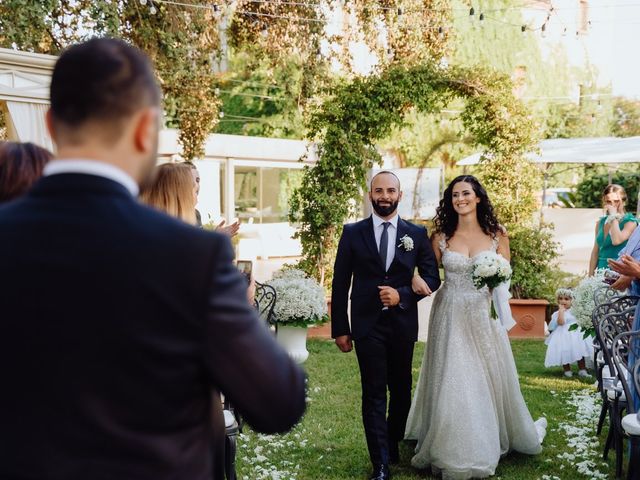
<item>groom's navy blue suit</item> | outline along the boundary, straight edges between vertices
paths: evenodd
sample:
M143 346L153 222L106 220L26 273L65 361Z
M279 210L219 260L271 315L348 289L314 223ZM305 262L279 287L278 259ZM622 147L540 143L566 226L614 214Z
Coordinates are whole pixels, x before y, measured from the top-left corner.
M389 463L389 442L398 442L403 436L411 400L411 369L414 343L417 339L418 329L417 303L422 297L412 292L411 282L416 267L433 292L439 287L440 282L436 259L425 229L398 218L394 258L388 269L383 265L374 234L373 221L371 217L356 223L345 225L339 244L335 263L332 290L332 338L350 334L354 341L361 373L363 421L371 460L374 465ZM383 285L390 286L398 291L400 298L399 305L383 310L378 287ZM401 239L406 235L411 238L414 248L405 248ZM347 313L350 285L351 289L351 325ZM388 419L386 418L387 386L390 394Z

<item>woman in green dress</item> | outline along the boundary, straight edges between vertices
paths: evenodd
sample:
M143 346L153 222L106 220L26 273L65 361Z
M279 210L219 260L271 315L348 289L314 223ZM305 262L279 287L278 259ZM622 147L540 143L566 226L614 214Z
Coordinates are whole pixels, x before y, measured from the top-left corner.
M589 276L593 275L596 269L608 268L607 259L617 259L619 251L626 245L627 241L638 224L638 220L630 213L625 213L625 207L627 196L623 187L616 184L610 184L605 189L602 197L604 210L606 214L597 221L595 229L595 240L589 264Z

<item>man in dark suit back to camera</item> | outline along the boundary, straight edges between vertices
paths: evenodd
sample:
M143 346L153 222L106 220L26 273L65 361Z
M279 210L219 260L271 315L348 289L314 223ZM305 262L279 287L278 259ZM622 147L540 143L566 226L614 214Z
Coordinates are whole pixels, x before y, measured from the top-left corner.
M64 51L53 70L48 126L58 149L58 158L49 164L44 176L29 194L0 208L0 363L3 393L0 398L0 478L56 480L161 479L207 480L221 478L216 460L225 440L219 392L223 392L256 430L269 433L287 431L300 419L305 407L304 374L275 343L246 299L246 282L232 263L232 248L226 236L197 229L137 203L138 185L148 180L155 163L160 117L159 94L150 63L141 52L119 40L95 39Z
M421 297L412 292L411 283L416 267L433 292L439 287L440 282L436 259L425 229L403 220L397 215L397 208L402 196L399 179L391 172L380 172L372 178L369 197L375 212L372 216L356 223L345 225L339 244L335 263L332 290L332 336L342 352L350 352L354 341L361 375L362 393L362 414L366 438L373 469L372 480L384 480L390 478L388 464L399 461L398 443L403 437L411 400L412 375L411 370L414 345L418 332L417 302ZM347 314L348 296L351 285L351 326ZM387 387L389 391L389 410L387 419Z

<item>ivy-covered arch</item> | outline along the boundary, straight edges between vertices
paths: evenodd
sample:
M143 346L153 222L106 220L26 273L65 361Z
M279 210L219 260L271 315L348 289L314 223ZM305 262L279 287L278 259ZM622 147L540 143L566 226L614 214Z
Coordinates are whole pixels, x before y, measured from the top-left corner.
M358 213L366 186L366 175L371 167L382 160L374 144L389 134L393 127L402 125L407 111L412 108L425 113L438 113L455 99L464 99L464 107L460 114L464 127L474 140L486 153L478 172L491 196L501 221L508 225L529 217L535 208L534 189L538 176L534 167L523 159L523 154L533 149L536 142L536 127L527 115L524 105L513 96L511 79L501 74L479 68L443 67L433 62L410 67L395 65L374 76L359 78L341 87L308 117L308 138L319 146L316 166L306 168L301 185L292 196L290 219L300 224L299 236L303 250L302 269L328 284L336 246L344 221Z

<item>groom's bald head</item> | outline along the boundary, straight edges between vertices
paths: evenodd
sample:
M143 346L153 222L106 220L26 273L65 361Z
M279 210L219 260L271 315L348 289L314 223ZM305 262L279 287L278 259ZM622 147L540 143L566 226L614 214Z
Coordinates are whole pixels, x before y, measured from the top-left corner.
M397 183L397 188L399 192L401 187L399 178L392 172L390 171L380 171L373 176L371 180L370 187L371 192L374 188L374 183L376 179L377 178L382 175L388 175L394 178Z

